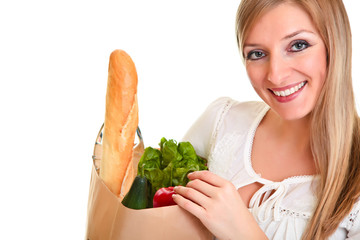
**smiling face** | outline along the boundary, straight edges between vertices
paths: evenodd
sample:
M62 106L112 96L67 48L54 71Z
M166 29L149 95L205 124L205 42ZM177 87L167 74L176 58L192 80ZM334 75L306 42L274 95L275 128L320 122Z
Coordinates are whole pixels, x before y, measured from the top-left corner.
M250 30L247 38L245 39L243 51L245 57L246 69L252 85L259 96L281 117L285 120L293 120L300 119L306 116L313 110L325 80L327 69L326 50L325 45L320 36L309 15L301 8L296 5L289 3L283 3L270 10L258 19Z

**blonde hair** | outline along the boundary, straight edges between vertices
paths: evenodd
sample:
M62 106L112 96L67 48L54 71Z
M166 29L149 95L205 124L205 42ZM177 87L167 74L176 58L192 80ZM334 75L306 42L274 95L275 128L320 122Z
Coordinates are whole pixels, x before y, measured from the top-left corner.
M236 34L240 51L243 52L243 46L248 34L256 20L266 12L280 4L287 2L296 4L301 7L310 15L324 42L327 50L327 76L323 88L316 105L311 114L311 135L310 140L313 157L320 176L320 183L318 187L318 202L312 217L302 238L306 240L324 239L330 236L350 211L360 195L360 121L356 109L352 84L351 67L352 49L350 24L345 8L341 0L242 0L237 13L236 24Z

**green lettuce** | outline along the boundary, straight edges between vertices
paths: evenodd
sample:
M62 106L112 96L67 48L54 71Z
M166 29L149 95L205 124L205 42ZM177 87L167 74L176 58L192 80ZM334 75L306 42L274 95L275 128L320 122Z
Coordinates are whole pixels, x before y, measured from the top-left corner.
M144 176L148 179L152 186L151 197L152 198L157 190L163 187L176 186L180 185L184 186L189 182L187 176L190 172L203 170L207 170L206 160L197 155L194 148L190 142L181 142L177 143L174 139L167 140L166 138L162 138L159 144L161 150L150 147L146 147L144 153L139 161L138 168L138 175Z

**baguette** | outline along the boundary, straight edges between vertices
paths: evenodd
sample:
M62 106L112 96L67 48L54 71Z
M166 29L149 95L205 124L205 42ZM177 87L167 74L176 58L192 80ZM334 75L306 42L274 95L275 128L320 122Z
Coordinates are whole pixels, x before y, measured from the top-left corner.
M112 193L119 197L123 184L124 178L135 178L133 169L127 169L132 167L132 159L134 142L138 121L137 85L138 80L135 66L129 55L124 50L116 50L111 53L109 63L107 88L106 97L106 105L103 142L103 150L100 168L100 176Z

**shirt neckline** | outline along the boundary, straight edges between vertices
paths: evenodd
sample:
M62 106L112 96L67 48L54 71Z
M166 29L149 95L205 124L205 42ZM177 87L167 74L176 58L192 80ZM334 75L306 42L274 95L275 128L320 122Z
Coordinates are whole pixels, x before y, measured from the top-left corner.
M246 142L244 154L244 162L245 168L250 176L254 178L258 182L265 185L266 184L272 184L287 183L285 182L292 183L297 183L310 181L314 179L317 175L299 175L288 177L281 181L274 181L261 177L261 174L255 173L257 172L253 169L251 157L252 155L252 151L253 143L256 131L260 123L266 114L270 109L270 107L266 104L264 104L264 106L254 120L250 127L246 138Z

